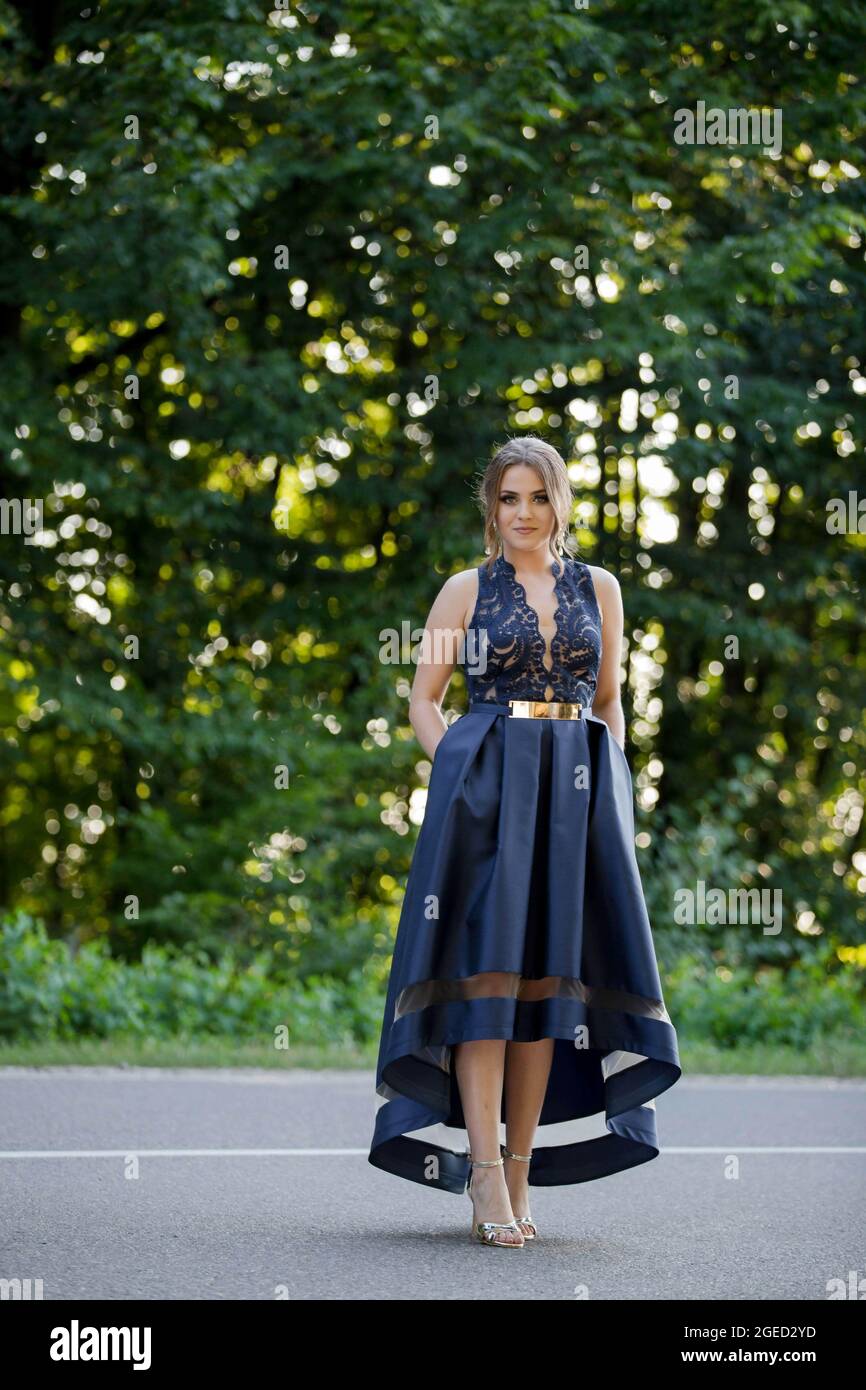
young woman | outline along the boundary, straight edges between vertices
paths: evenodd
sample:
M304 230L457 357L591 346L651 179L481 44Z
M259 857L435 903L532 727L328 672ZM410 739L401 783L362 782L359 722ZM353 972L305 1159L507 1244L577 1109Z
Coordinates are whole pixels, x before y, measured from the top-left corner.
M446 581L430 610L410 701L411 726L433 761L425 817L417 840L395 943L377 1067L378 1112L368 1162L386 1171L454 1193L469 1191L473 1206L472 1236L485 1244L517 1249L537 1236L527 1188L591 1181L658 1156L654 1098L681 1077L676 1034L665 1008L634 848L633 796L619 691L623 611L616 577L575 558L568 530L573 495L562 457L543 439L510 440L490 461L479 486L488 560ZM464 666L470 700L468 712L447 726L440 711L457 660ZM534 1147L537 1126L545 1130L542 1147Z

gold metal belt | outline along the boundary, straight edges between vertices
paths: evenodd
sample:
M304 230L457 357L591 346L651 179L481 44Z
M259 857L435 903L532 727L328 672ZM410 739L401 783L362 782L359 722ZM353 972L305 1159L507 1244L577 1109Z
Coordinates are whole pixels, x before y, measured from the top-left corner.
M565 702L530 700L509 700L508 705L511 712L511 717L538 718L542 717L555 718L580 719L582 715L583 707L579 702Z

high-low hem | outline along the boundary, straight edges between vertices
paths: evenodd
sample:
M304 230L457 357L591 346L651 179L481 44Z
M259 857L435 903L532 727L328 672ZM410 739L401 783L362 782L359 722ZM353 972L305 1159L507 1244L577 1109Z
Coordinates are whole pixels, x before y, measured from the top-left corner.
M519 1001L492 998L463 1004L461 1022L422 1026L405 1032L394 1053L380 1060L377 1095L381 1100L368 1162L384 1171L452 1193L464 1193L469 1178L469 1144L459 1091L453 1071L453 1046L476 1040L537 1041L551 1037L555 1043L549 1082L527 1177L531 1186L554 1186L594 1180L648 1162L659 1154L653 1101L682 1076L673 1025L652 1019L632 1020L627 1031L614 1016L585 1022L586 1010L574 1001L559 1009L560 1021L550 1019L551 1000ZM603 1123L609 1133L563 1141L561 1128L590 1120ZM515 1013L518 1006L536 1025L517 1030L513 1021L485 1022L479 1013ZM411 1136L436 1127L454 1130L454 1145ZM587 1047L575 1047L575 1030L588 1025L595 1042ZM559 1143L545 1142L545 1128L560 1126ZM504 1096L499 1122L504 1136Z

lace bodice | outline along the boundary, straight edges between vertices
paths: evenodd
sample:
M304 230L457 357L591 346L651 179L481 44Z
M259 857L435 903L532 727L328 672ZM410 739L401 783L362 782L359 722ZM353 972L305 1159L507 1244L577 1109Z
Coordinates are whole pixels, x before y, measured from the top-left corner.
M518 581L514 566L499 553L490 573L485 563L478 567L479 590L475 609L467 631L463 663L470 700L504 703L511 699L577 701L592 706L602 648L601 617L588 565L567 555L551 564L557 604L553 619L557 627L548 652L536 610L529 604L524 586ZM544 663L546 653L552 664L549 669Z

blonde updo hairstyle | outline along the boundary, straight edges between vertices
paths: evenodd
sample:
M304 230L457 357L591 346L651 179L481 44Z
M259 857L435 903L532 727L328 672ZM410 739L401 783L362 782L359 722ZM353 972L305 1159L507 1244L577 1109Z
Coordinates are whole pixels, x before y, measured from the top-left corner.
M527 465L536 471L551 503L557 521L551 538L552 548L558 558L564 553L573 556L578 552L576 542L569 530L573 501L572 487L563 458L552 445L542 438L526 435L510 439L498 449L487 465L476 487L475 498L484 517L484 547L488 557L486 564L489 571L504 547L495 522L502 476L507 469L516 464Z

